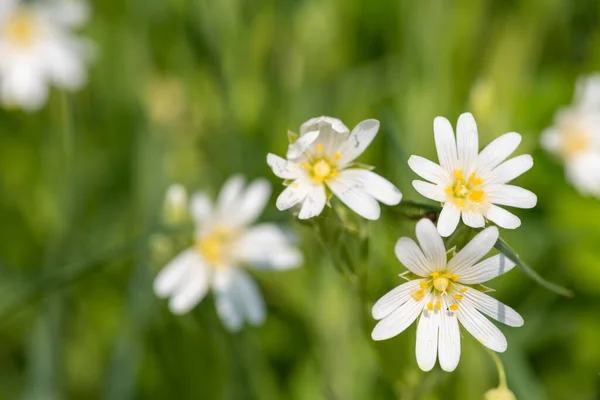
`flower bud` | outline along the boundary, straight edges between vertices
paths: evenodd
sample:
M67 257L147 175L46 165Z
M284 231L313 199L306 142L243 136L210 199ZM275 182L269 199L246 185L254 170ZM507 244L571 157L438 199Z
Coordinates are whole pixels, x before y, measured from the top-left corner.
M499 387L490 390L486 392L484 396L484 400L516 400L516 398L512 391L511 391L506 387Z
M170 224L175 224L183 222L185 220L188 211L187 206L188 201L186 189L180 184L173 184L168 189L165 197L164 212L165 221Z

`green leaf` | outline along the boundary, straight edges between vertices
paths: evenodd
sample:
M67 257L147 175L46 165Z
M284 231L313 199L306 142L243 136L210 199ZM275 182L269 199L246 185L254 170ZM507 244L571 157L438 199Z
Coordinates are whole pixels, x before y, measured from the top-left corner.
M495 246L495 248L507 257L517 265L521 271L540 285L553 292L568 297L572 297L574 296L573 292L554 283L547 281L528 265L522 261L515 251L500 237Z

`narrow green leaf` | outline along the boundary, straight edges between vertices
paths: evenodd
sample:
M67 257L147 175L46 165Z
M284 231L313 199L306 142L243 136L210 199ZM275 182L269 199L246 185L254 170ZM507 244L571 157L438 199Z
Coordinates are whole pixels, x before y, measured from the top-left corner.
M494 247L516 264L519 268L523 272L537 283L549 290L558 294L568 297L572 297L574 296L573 292L554 283L547 281L528 265L522 261L515 251L502 239L500 238Z

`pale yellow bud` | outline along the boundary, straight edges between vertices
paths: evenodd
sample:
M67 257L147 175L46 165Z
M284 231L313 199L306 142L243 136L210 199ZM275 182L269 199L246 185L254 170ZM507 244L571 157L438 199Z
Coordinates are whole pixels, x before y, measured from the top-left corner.
M500 388L495 388L490 390L486 392L484 396L484 400L516 400L516 398L512 391L511 391L506 387L498 387Z

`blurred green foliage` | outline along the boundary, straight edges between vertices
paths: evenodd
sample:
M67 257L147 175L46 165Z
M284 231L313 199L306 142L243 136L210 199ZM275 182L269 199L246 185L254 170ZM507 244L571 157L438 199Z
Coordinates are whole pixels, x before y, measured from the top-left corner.
M360 263L360 287L339 273L311 230L270 206L263 218L291 224L299 232L306 266L293 272L257 274L270 312L265 326L229 335L218 321L210 295L189 315L176 318L152 292L151 282L157 271L190 240L186 233L163 231L160 219L164 191L172 182L214 192L231 173L270 177L278 194L280 186L264 162L267 152L284 153L287 129L296 130L305 119L323 114L338 117L351 126L368 117L382 120L381 132L360 160L377 166L377 171L400 186L406 199L421 200L409 183L414 177L406 163L410 153L435 158L432 119L441 114L454 122L462 111L474 112L483 144L508 131L519 131L525 138L518 152L532 152L536 166L516 182L538 194L539 202L534 210L517 210L524 226L515 231L502 231L502 236L538 273L575 291L574 299L560 297L540 287L516 270L491 282L497 298L519 311L527 321L521 329L502 327L510 342L502 357L511 389L519 399L597 399L600 394L600 318L600 201L581 197L565 181L559 163L538 149L538 137L559 106L569 104L577 76L600 69L600 2L589 0L476 1L290 0L95 0L93 18L83 32L96 42L98 53L87 88L73 96L54 91L45 109L35 114L0 110L0 399L168 399L481 399L485 391L497 385L496 368L481 344L464 334L462 359L455 373L419 371L414 357L415 327L382 344L371 341L371 303L397 284L404 269L394 257L393 246L399 236L413 236L414 222L387 208L379 221L368 224L368 258ZM180 237L181 247L170 248L164 235Z

